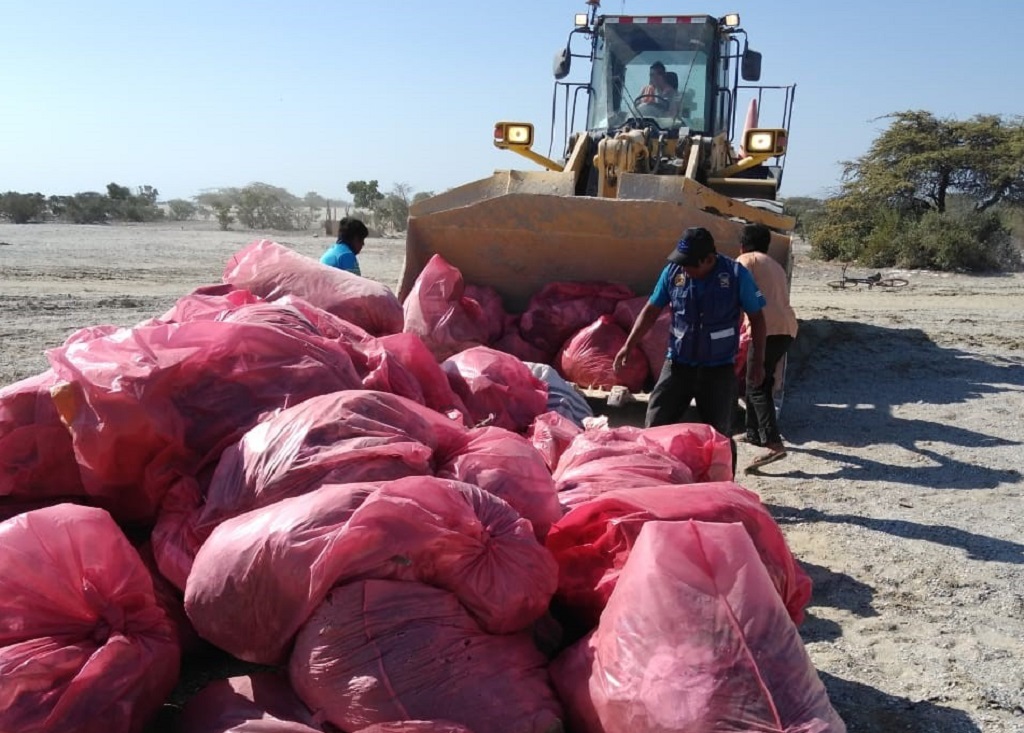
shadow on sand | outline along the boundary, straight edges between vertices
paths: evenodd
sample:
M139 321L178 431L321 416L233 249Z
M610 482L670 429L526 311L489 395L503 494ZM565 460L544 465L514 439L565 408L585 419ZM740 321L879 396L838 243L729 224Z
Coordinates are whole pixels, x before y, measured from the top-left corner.
M771 472L771 476L810 479L880 480L930 488L985 489L1020 480L1021 474L1016 470L992 468L949 457L944 450L945 444L975 449L1020 445L1017 441L956 427L957 405L985 396L1024 391L1024 359L987 357L936 344L920 329L891 328L863 323L819 319L801 323L802 347L793 354L783 428L790 448L840 465L821 474L805 471ZM854 456L824 447L800 447L811 443L864 448L880 445L896 445L914 455L915 466L896 466L864 456ZM895 414L901 406L918 404L945 405L941 420L933 422ZM994 419L1019 420L1009 408L993 407Z
M917 733L981 733L981 729L974 723L966 712L927 701L914 702L906 698L894 696L868 686L840 678L823 672L819 672L834 707L847 726L848 733L892 733L896 731L913 731Z

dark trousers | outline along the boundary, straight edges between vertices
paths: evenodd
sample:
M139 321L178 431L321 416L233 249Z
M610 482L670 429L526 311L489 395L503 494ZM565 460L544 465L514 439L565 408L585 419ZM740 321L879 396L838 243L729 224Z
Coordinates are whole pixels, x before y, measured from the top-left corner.
M766 339L764 362L765 379L762 384L754 386L747 384L745 430L747 438L764 445L781 443L781 436L778 429L773 392L775 381L775 373L778 365L787 352L794 339L787 335L770 335ZM751 363L748 359L748 375Z
M730 439L732 452L733 473L736 466L736 445L732 438L733 418L738 396L737 382L733 365L706 367L683 365L667 359L660 376L650 396L646 416L646 427L653 427L680 422L693 399L700 419Z

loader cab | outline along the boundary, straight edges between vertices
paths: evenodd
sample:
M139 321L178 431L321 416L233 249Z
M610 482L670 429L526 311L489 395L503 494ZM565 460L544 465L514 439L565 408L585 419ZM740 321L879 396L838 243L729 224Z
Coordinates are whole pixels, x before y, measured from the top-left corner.
M610 16L600 18L593 32L592 63L586 126L590 134L612 134L626 125L648 126L677 135L680 129L709 133L720 131L723 121L717 112L718 30L717 21L709 16L666 19ZM656 95L654 99L641 93L648 84L651 65L659 62L677 79L677 89Z

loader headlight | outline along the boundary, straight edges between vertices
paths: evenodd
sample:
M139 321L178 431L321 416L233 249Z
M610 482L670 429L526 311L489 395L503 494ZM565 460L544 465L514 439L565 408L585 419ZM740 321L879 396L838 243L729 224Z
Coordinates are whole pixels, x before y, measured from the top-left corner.
M721 21L725 27L734 28L740 26L740 17L738 13L731 13L724 16Z
M580 14L575 14L574 23L576 27L583 27L588 26L589 21L587 13L578 13Z
M500 148L517 147L531 147L534 139L534 129L531 123L499 122L495 124L494 135L494 145Z
M744 149L749 154L761 154L780 155L785 153L787 141L786 129L752 129L745 132L744 143Z

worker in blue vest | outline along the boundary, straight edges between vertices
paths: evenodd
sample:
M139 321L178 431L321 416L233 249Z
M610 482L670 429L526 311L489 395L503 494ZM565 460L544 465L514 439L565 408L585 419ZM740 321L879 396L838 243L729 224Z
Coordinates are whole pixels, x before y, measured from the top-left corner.
M654 324L664 307L670 306L672 315L667 359L649 400L646 418L647 428L680 422L693 399L700 419L730 439L735 473L736 447L732 437L738 394L734 365L739 347L741 318L744 311L750 320L752 357L748 380L754 384L762 383L766 330L763 310L766 302L749 271L734 260L717 253L711 233L702 226L686 229L671 254L647 303L638 315L625 344L615 357L614 368L620 369L641 339Z

